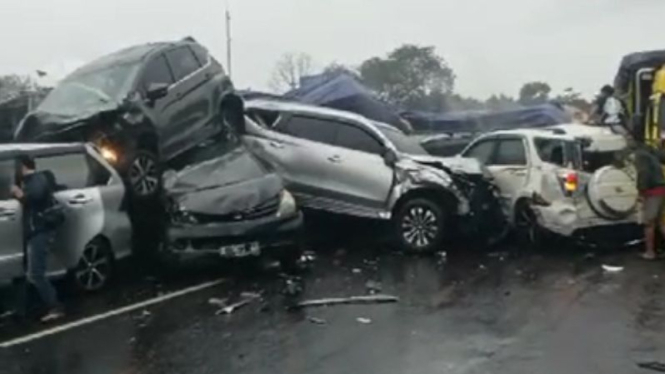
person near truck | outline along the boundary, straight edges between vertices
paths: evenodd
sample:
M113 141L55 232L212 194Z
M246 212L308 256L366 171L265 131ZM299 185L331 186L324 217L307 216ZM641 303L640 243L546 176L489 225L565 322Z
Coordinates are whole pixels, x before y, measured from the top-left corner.
M623 118L624 116L623 104L619 99L615 97L615 91L613 87L609 85L605 85L601 89L596 101L596 114L600 125L607 126L615 130L619 130L624 124Z
M12 195L22 203L26 217L26 227L27 259L27 281L34 286L46 308L46 313L41 317L42 322L48 322L64 317L55 289L46 276L49 247L53 236L53 230L44 219L44 212L51 207L54 200L53 195L55 189L54 176L50 171L37 172L34 159L28 156L19 156L18 161L20 172L19 176L23 187L13 186L11 190Z
M633 155L637 174L637 189L638 189L642 208L641 217L644 228L645 251L642 255L643 259L652 260L657 259L656 242L656 231L658 228L665 238L665 223L660 219L665 207L665 176L663 172L662 163L665 159L665 155L660 151L629 138L631 141L634 151Z

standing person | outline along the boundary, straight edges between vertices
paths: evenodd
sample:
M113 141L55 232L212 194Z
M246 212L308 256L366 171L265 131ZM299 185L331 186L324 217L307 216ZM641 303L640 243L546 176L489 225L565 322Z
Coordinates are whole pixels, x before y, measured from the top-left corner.
M26 216L27 250L27 280L35 287L47 309L46 313L41 319L42 323L58 319L64 316L58 301L55 289L46 277L47 263L50 241L53 235L53 229L47 226L42 214L51 206L53 200L54 182L48 177L53 174L49 171L37 172L34 159L28 156L19 156L20 175L23 188L13 186L11 192L13 196L22 202Z
M633 143L635 163L637 173L637 188L640 194L640 199L642 203L642 222L645 227L645 244L646 250L642 255L643 259L652 260L657 259L656 244L656 228L659 228L665 238L665 225L661 219L661 215L665 206L665 178L661 163L664 158L660 152L645 145Z
M610 85L606 85L601 88L601 90L596 102L596 114L601 125L609 126L614 129L623 125L623 106L620 100L614 96L615 92L614 88Z

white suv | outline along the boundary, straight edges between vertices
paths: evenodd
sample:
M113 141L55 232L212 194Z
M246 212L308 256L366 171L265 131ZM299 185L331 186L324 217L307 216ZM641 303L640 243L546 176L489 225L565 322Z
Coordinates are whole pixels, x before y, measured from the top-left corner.
M493 132L477 138L461 153L461 157L475 158L486 165L501 193L503 207L515 229L531 244L539 244L545 231L593 243L605 240L612 242L634 239L638 221L637 209L638 199L633 170L612 167L613 155L626 147L623 138L604 129L578 125L562 125L546 129L525 129ZM593 157L598 155L604 155L609 157ZM591 159L601 162L590 163Z

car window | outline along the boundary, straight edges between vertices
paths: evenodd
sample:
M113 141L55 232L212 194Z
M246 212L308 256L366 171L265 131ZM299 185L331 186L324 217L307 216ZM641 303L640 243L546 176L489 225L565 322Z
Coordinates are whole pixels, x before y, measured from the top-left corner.
M43 171L50 171L55 178L57 185L62 189L77 189L95 186L106 185L111 177L111 173L101 164L98 161L84 153L69 154L41 157L36 159L37 169Z
M279 125L276 129L286 134L313 141L333 145L335 142L335 133L336 129L335 124L330 121L309 117L294 116L285 123Z
M480 163L488 164L494 150L497 141L491 140L479 141L464 153L463 157L473 158L477 159Z
M162 54L152 60L147 64L144 72L143 81L143 87L146 91L152 84L165 84L170 85L174 83L174 79L169 67L166 62L166 60Z
M526 165L526 155L523 142L521 139L501 139L499 142L497 151L491 163L493 165Z
M203 66L207 64L209 61L209 55L206 49L200 45L196 44L190 46L190 47L196 58L199 64L199 65Z
M15 160L11 159L9 160L4 160L0 161L0 200L6 200L11 198L11 186L15 184L14 179L16 170L15 165L16 165Z
M543 138L537 138L533 140L540 159L545 162L565 167L569 167L578 169L582 167L582 156L580 146L580 144L574 141L569 141L561 139Z
M374 137L367 132L357 127L341 123L334 123L333 126L337 126L336 144L341 147L373 154L381 154L383 149L382 144Z
M166 52L167 59L175 77L176 81L178 81L184 78L200 68L199 63L190 49L186 45Z

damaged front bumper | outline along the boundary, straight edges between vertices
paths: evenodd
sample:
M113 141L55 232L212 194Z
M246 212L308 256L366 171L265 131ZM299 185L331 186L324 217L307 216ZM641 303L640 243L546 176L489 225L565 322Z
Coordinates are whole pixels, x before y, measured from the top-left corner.
M298 212L296 214L285 218L269 217L246 221L199 224L172 224L167 230L164 250L165 254L177 260L183 260L205 256L221 258L236 258L265 256L277 259L281 259L299 254L302 249L301 245L303 221L302 213Z

